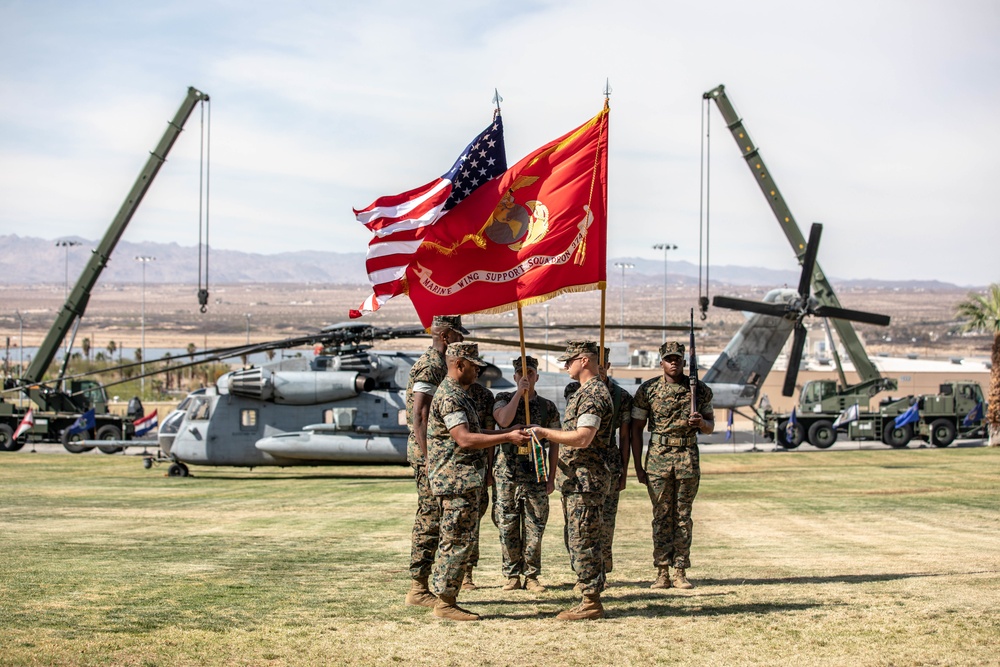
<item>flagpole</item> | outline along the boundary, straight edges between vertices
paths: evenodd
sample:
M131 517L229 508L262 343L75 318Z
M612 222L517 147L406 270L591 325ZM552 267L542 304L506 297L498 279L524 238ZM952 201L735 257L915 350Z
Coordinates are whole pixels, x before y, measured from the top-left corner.
M527 367L525 341L522 308L519 302L517 308L521 357L521 366L519 370L524 378L527 373ZM529 402L529 392L525 392L524 396L525 420L526 425L531 425L531 420ZM522 453L519 445L519 454Z
M605 334L606 291L606 284L602 284L600 288L601 298L600 338L599 349L599 363L602 368L604 364Z

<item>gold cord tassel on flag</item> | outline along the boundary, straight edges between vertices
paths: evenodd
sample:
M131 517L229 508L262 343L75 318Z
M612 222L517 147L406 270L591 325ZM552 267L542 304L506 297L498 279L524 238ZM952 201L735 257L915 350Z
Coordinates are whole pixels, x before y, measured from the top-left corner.
M531 453L536 475L536 480L540 483L547 482L549 476L548 463L545 448L532 429L531 436Z

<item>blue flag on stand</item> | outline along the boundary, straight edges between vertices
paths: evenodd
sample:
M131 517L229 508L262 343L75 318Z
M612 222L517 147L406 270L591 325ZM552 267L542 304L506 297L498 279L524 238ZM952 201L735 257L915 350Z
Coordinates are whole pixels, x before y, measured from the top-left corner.
M894 423L894 428L899 428L908 424L918 422L920 419L918 408L918 404L914 403L906 411L895 418Z
M789 443L793 442L794 438L795 431L797 424L796 408L794 406L786 426L786 439Z
M731 408L728 412L727 425L727 430L725 440L728 441L732 438L733 420L733 414L734 412Z
M69 428L68 431L69 435L73 435L94 429L96 424L95 417L95 411L93 408L80 415L77 419Z
M982 421L984 413L983 406L983 402L979 401L973 409L963 418L962 426L967 427Z

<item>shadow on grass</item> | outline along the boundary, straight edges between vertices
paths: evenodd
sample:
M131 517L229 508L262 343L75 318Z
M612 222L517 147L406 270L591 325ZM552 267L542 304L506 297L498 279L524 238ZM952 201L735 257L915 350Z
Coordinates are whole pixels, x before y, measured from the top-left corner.
M822 603L741 603L713 606L692 606L689 598L655 595L628 596L604 601L606 618L611 619L631 617L648 618L661 617L724 616L747 614L765 614L804 611L826 606ZM470 603L474 611L482 614L484 620L494 619L513 620L538 619L554 619L562 611L576 605L578 601L565 601L551 600L543 603L559 605L558 609L552 610L547 609L517 613L484 613L476 610L477 603ZM499 602L491 602L485 603L495 607ZM533 600L528 602L537 604L541 601ZM516 601L506 601L507 605Z
M946 577L993 573L989 571L951 572L884 573L880 574L811 576L763 578L726 578L722 579L700 578L695 582L702 586L762 585L839 583L856 584L901 580L915 578ZM642 585L642 582L635 582L635 585Z
M231 473L199 470L195 469L191 471L189 478L208 479L215 481L247 481L322 480L340 479L375 480L395 480L412 482L413 478L408 469L406 473L388 471L382 472L359 470L355 469L351 470L325 472L321 474L312 474L294 473L290 474L274 473L255 474L251 472L235 472Z

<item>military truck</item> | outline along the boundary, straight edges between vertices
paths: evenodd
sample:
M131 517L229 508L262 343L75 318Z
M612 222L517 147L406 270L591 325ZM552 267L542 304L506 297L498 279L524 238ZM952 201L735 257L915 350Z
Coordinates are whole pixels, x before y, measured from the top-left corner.
M973 381L946 382L940 385L938 394L881 399L875 412L869 409L869 402L883 383L871 381L855 385L847 390L832 380L814 380L804 385L794 416L762 409L758 423L758 433L787 449L793 449L805 441L818 448L827 448L833 445L840 433L845 433L848 439L880 441L895 448L904 448L915 437L939 447L948 447L958 437L974 437L982 433L984 426L985 403L980 385ZM917 413L916 421L896 427L895 420L912 407L916 405ZM841 414L845 423L834 426ZM851 414L851 406L857 406L856 413ZM975 410L981 402L984 410Z

